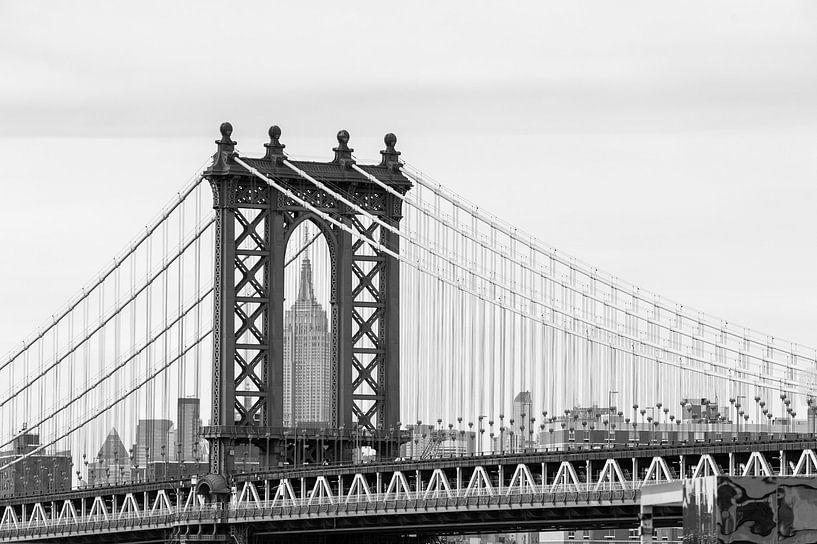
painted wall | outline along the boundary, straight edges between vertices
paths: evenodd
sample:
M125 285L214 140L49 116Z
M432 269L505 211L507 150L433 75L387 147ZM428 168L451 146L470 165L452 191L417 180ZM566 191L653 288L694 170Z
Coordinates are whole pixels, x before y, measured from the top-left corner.
M817 542L817 477L742 477L716 476L686 481L683 500L684 516L684 544L690 544L750 544L805 544Z

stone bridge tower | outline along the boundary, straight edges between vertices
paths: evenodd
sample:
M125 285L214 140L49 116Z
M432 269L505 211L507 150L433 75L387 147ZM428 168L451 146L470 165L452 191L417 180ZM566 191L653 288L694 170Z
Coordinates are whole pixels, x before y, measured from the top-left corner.
M223 123L212 166L204 173L213 190L216 214L213 355L213 409L210 426L204 430L210 444L210 473L225 475L235 472L236 451L254 451L261 466L296 461L322 462L350 458L353 448L368 444L384 456L395 456L402 439L399 430L400 397L399 370L399 262L327 221L256 176L235 161L237 156L230 123ZM328 426L317 430L283 427L283 347L285 250L296 227L308 219L324 234L331 260L329 317L331 332L331 416ZM270 140L262 157L240 159L327 215L395 252L399 252L399 237L343 204L286 166L280 128L274 126L269 129ZM326 162L291 161L296 167L353 201L388 224L397 226L402 216L401 201L354 170L348 131L339 131L333 160ZM387 134L380 164L359 166L403 195L412 185L402 174L394 134Z

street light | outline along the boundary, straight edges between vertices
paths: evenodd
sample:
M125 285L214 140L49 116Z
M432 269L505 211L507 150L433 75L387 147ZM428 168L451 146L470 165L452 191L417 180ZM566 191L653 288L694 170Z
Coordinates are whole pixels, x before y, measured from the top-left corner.
M619 393L618 391L608 390L608 412L611 413L613 412L615 407L613 404L612 398L614 395L618 395Z
M483 452L483 438L485 430L482 425L483 419L488 416L483 415L479 415L478 418L478 424L477 422L479 437L479 455L481 456Z
M504 433L505 429L504 424L504 414L500 414L499 416L500 420L500 453L504 455Z
M736 399L735 403L735 407L737 414L736 420L737 426L737 431L739 437L740 435L740 420L743 413L741 409L742 406L741 399L747 400L745 395L738 395L734 398Z

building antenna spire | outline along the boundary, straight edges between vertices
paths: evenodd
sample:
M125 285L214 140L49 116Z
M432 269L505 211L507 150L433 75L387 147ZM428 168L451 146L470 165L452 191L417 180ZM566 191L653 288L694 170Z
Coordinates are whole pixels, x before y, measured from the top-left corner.
M308 221L304 223L303 238L303 243L302 247L304 248L305 252L305 258L308 258L308 254L309 234L309 225Z
M301 268L301 273L298 297L298 300L305 301L310 301L315 299L314 294L312 272L311 262L308 255L308 250L305 250ZM309 233L308 224L304 224L303 240L304 248L306 248L309 241Z

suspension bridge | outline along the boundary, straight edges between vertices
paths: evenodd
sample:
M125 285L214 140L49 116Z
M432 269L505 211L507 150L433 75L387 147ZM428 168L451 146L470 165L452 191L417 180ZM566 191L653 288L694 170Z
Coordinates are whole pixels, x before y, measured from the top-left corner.
M746 328L661 297L562 253L456 194L401 158L394 134L386 135L380 160L367 164L354 156L347 131L339 131L330 162L302 161L288 155L276 125L258 159L239 153L229 122L222 125L215 153L169 203L102 271L0 362L0 541L177 542L377 542L426 541L438 535L505 531L632 528L647 517L657 526L680 527L682 512L677 493L685 480L718 476L810 476L816 473L815 349ZM673 500L657 500L667 485L673 486Z

